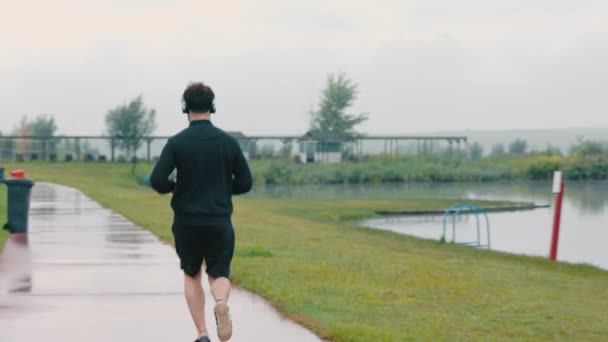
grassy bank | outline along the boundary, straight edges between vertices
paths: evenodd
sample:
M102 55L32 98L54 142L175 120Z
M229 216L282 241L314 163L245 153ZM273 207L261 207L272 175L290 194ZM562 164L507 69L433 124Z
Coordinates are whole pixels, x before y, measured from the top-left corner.
M605 313L608 300L608 273L591 267L554 263L543 259L510 255L412 238L393 233L358 227L352 220L370 216L374 210L429 208L445 207L451 202L432 200L337 200L325 201L236 198L234 220L237 233L237 248L234 264L234 279L240 286L266 297L287 316L307 326L323 337L336 341L480 340L548 340L599 341L608 336L608 317ZM42 164L20 164L35 180L56 182L77 187L106 206L114 209L165 240L171 242L169 197L158 195L133 183L128 165ZM238 329L238 317L234 318Z
M439 155L435 156L404 156L397 158L375 157L357 162L345 162L338 164L299 164L285 160L257 160L250 163L257 182L267 184L326 184L347 183L351 184L401 182L481 182L511 180L536 180L551 179L554 171L559 170L563 171L565 179L576 180L608 179L608 157L554 156L533 155L515 156L505 156L472 161L458 155L452 156Z

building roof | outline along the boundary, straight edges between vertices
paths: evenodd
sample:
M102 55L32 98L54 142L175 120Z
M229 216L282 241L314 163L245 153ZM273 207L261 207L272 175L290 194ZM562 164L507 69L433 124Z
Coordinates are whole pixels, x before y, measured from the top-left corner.
M345 140L341 136L333 132L323 131L322 131L318 129L314 129L307 132L303 135L301 139L304 140L315 140L332 141L336 142Z

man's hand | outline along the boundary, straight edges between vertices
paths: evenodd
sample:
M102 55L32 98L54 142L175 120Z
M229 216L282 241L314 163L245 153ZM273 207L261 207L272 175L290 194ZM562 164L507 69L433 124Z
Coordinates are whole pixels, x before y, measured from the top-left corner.
M177 172L176 170L173 176L173 181L175 185L172 191L172 194L174 194L176 185L177 183Z

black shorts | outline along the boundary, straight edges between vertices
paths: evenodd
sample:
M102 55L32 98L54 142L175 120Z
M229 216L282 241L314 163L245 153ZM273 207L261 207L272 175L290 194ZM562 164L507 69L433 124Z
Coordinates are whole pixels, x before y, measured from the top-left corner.
M233 228L231 224L207 226L195 226L179 224L173 224L173 231L175 242L176 251L180 259L181 269L188 275L192 277L196 276L200 271L204 260L206 267L206 273L211 276L216 277L230 277L230 268L235 246L235 237Z

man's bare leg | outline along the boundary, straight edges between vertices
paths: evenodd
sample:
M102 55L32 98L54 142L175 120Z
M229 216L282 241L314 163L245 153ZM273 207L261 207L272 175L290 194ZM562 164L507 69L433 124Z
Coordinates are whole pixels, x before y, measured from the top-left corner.
M184 287L186 300L193 320L197 330L198 336L208 336L205 319L205 295L203 291L201 280L202 272L199 272L196 276L192 277L184 273Z
M229 309L227 303L230 292L231 285L229 279L225 277L218 277L208 276L212 294L216 301L214 311L216 318L218 330L218 336L221 342L229 340L232 335L232 324L229 313Z
M211 292L213 296L216 301L223 301L227 303L230 292L231 284L228 278L224 277L218 277L208 276L209 284L210 284Z

